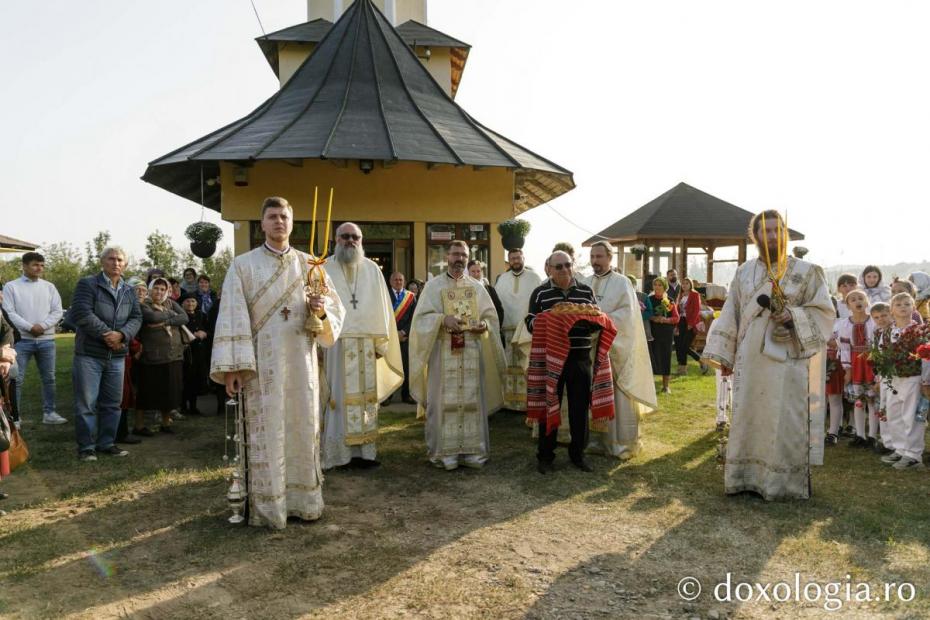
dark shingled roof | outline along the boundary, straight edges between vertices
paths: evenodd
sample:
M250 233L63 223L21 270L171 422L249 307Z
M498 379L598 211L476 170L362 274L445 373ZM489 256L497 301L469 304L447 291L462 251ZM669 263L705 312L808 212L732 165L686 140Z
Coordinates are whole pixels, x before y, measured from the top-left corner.
M640 239L670 240L683 239L727 240L740 241L746 239L748 226L754 213L722 200L682 182L660 196L585 241L585 246L604 237L614 241L630 241ZM805 237L795 230L790 230L791 240L799 240Z
M14 252L25 251L33 251L40 245L38 244L20 240L10 237L4 235L0 235L0 251Z
M199 203L216 210L220 208L219 185L205 186L200 180L217 177L220 161L290 160L303 158L400 161L507 168L514 170L516 176L514 204L517 213L539 205L575 188L572 173L479 124L457 105L435 81L394 28L370 0L357 0L327 32L314 52L279 91L250 114L150 163L142 180Z

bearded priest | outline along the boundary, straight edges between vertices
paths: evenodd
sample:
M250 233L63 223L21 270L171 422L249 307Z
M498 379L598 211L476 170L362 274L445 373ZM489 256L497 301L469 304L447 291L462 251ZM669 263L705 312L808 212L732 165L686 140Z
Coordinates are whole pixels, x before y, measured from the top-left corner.
M788 230L778 211L768 210L754 215L748 232L760 255L738 267L719 317L712 324L702 356L725 376L733 375L732 420L727 445L724 477L726 494L752 492L767 500L810 498L810 466L823 464L825 365L823 353L835 319L835 311L821 267L787 255Z
M526 412L526 374L522 348L512 342L518 327L522 325L527 312L531 293L542 283L541 277L529 267L525 266L523 250L517 248L508 250L508 259L509 269L498 277L495 283L495 288L503 307L504 313L502 329L506 358L508 366L504 380L504 408L514 411Z
M590 260L595 274L583 281L592 288L599 308L610 317L617 331L609 353L613 375L615 415L611 420L592 420L589 449L625 460L635 456L641 446L639 423L641 416L657 409L655 386L640 306L631 281L611 268L614 248L606 241L597 241L591 245Z
M448 271L428 281L419 296L411 328L409 357L411 395L418 403L418 415L426 415L425 431L429 460L437 467L453 470L461 466L481 468L488 459L490 447L487 417L502 406L503 398L500 379L506 369L496 309L483 284L465 273L470 249L465 241L453 240L448 246L446 258Z
M326 383L329 388L328 398L324 403L324 428L322 444L323 469L345 466L370 468L379 466L376 447L380 403L387 399L402 385L404 377L400 345L392 306L383 274L377 264L365 257L362 232L359 226L347 221L336 229L334 265L328 269L334 287L345 305L345 315L340 338L326 353L325 364Z

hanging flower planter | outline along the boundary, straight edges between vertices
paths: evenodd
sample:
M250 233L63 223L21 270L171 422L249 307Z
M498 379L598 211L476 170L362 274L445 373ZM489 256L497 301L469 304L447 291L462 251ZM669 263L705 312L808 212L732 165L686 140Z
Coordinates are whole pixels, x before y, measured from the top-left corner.
M531 228L530 222L522 219L510 219L497 224L498 231L501 235L501 241L505 250L520 249L524 247L527 236Z
M191 224L185 231L185 235L190 242L190 248L192 253L196 256L203 259L211 257L215 253L217 242L222 238L223 232L217 225L207 222L202 221Z
M638 244L630 247L630 251L635 257L636 261L641 261L646 251L646 246L642 244Z

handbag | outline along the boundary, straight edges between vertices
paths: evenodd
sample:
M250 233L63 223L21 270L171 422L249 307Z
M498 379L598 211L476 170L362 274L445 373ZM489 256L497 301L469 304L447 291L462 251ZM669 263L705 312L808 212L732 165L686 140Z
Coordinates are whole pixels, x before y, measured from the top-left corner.
M15 470L21 465L27 461L29 457L29 452L27 444L18 430L13 425L11 428L11 437L9 451L9 463L11 472Z
M11 430L12 426L1 404L0 406L0 452L6 451L10 448L11 438Z

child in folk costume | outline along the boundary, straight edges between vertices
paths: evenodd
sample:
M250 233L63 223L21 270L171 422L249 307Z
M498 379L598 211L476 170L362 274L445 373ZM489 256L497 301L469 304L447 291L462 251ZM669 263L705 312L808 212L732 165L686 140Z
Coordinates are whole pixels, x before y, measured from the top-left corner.
M852 313L850 317L837 323L836 330L840 358L844 371L844 393L847 400L853 403L856 435L850 443L850 447L874 447L877 442L878 428L878 417L876 407L877 394L874 388L874 372L868 357L874 329L868 311L869 303L866 293L860 290L854 290L847 294L846 303ZM866 416L867 412L869 416L869 434L866 440Z
M827 375L825 392L827 396L829 411L829 427L825 439L825 446L832 446L838 444L838 437L844 409L843 401L844 383L844 372L839 356L837 328L840 320L835 323L831 337L827 342Z
M916 289L915 301L917 306L917 310L925 322L930 322L930 275L922 271L911 272L907 279L913 283Z
M915 323L911 317L915 306L913 298L907 293L900 293L891 299L891 311L894 322L887 342L881 351L891 361L886 365L891 379L886 398L886 409L887 425L895 447L895 452L882 457L883 462L892 464L896 470L924 469L922 460L925 443L926 420L919 420L917 413L921 392L921 361L917 355L918 345L926 343L928 332L926 327Z
M925 322L923 317L917 308L917 289L915 285L908 280L902 280L896 277L895 277L890 287L892 296L903 292L908 293L911 297L915 299L915 309L912 315L912 320L918 323L922 323Z
M834 305L836 308L836 314L838 319L843 319L848 318L851 313L846 304L845 299L849 292L858 288L858 282L855 274L845 273L839 276L837 280L837 297L834 298Z
M890 287L882 284L882 271L876 266L870 265L865 267L861 275L860 285L867 294L870 303L883 302L888 302L892 296Z
M893 440L889 433L886 415L887 393L888 388L882 376L876 372L875 377L875 388L878 393L877 413L879 418L879 430L881 445L875 451L883 456L894 451ZM871 306L869 312L874 327L873 331L872 346L873 350L883 347L890 336L890 331L893 324L890 305L884 302L878 302Z

